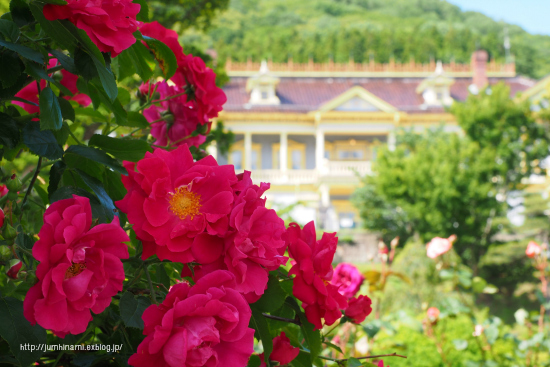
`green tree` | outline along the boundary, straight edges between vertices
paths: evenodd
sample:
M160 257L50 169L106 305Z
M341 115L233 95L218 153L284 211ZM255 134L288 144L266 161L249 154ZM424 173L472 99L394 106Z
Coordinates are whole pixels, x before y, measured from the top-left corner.
M548 123L543 119L537 119L535 115L531 110L530 101L518 101L510 98L510 88L503 84L498 84L476 95L470 94L465 103L455 103L450 110L456 117L461 127L469 138L479 143L481 148L494 148L496 152L495 174L498 186L505 190L516 189L523 179L533 173L540 173L539 161L548 156Z
M407 131L399 137L400 142L395 150L382 149L373 165L374 174L364 178L364 187L358 189L354 195L354 201L360 210L366 228L376 231L381 231L388 238L395 235L408 236L416 233L424 243L437 236L441 237L455 234L459 237L455 247L461 256L474 265L485 251L487 242L494 230L491 224L491 218L502 211L506 205L498 201L492 178L494 173L495 151L489 148L484 149L477 143L456 134L446 133L440 130L428 131L421 136Z

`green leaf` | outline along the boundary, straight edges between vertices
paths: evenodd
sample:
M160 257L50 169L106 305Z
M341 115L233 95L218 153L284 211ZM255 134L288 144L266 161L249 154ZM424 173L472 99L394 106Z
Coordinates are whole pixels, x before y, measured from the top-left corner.
M23 248L24 249L28 250L32 250L33 247L35 242L32 237L22 232L19 232L17 236L15 242L18 246Z
M460 351L465 350L468 346L468 340L456 339L452 341L454 345L456 350Z
M143 320L142 319L142 315L146 308L150 306L151 304L150 300L147 297L139 296L136 298L131 292L126 292L121 296L119 305L120 313L122 319L124 323L127 327L132 327L140 329L144 328Z
M319 330L314 330L314 325L307 320L307 318L296 301L293 297L286 297L285 303L294 309L301 322L301 329L310 351L311 361L313 362L317 357L321 351L321 336Z
M73 34L77 34L79 39L83 45L84 48L88 51L90 55L94 60L94 62L97 61L104 67L105 65L105 61L101 52L95 44L89 37L85 31L81 29L76 28L71 22L66 21L63 23Z
M363 366L361 361L355 358L351 357L350 357L347 362L346 365L348 367L361 367Z
M271 312L276 310L282 306L285 300L286 292L281 288L280 283L277 277L270 274L267 286L267 288L264 293L258 301L253 304L259 310L266 312Z
M101 182L95 178L89 175L82 170L76 169L75 171L78 173L86 185L95 193L99 200L101 204L105 207L105 211L108 217L111 221L114 215L118 215L118 212L112 200L107 193L104 188Z
M63 120L69 120L73 122L75 121L76 117L76 115L73 107L69 101L62 97L58 97L58 102L60 106L62 116Z
M10 11L13 21L20 27L28 24L34 21L33 15L30 10L29 6L25 0L11 0L9 6Z
M150 125L146 118L141 114L139 112L133 111L128 111L127 118L127 120L124 125L118 124L122 126L135 127L145 129L150 127Z
M61 161L57 161L59 162L54 163L50 169L49 181L48 190L48 197L51 199L52 194L57 191L60 182L66 167L65 163Z
M90 159L94 161L102 164L108 167L121 174L126 175L128 174L125 168L120 165L117 161L108 155L104 152L98 149L90 147L77 145L74 145L69 147L66 151L66 153L72 153Z
M41 92L39 97L40 115L40 126L42 130L50 129L53 130L59 130L62 126L63 119L62 118L61 108L59 104L58 100L54 93L50 87L45 87Z
M262 312L256 309L252 305L252 315L250 321L250 325L257 333L262 343L264 350L264 360L267 366L267 367L271 366L269 358L273 349L273 342L272 338L270 334L269 328L265 318L262 314Z
M3 88L8 88L12 86L17 82L21 75L22 71L22 62L14 53L10 52L5 52L0 55L0 79Z
M17 53L23 57L30 60L34 61L40 64L44 63L44 59L41 53L30 48L22 45L0 40L0 45Z
M30 11L32 11L32 14L36 20L40 25L41 29L50 37L63 49L67 49L72 50L77 43L77 39L64 25L62 21L58 20L50 21L45 18L43 14L43 5L33 2L30 5ZM58 57L53 52L51 53Z
M163 72L165 79L171 78L175 73L177 69L177 61L176 57L171 49L162 42L150 37L143 36L143 39L147 44L149 48L153 53L158 62L160 67Z
M322 342L329 347L337 351L342 354L344 354L340 347L332 343L326 341Z
M20 131L16 121L9 115L4 113L0 113L0 143L4 145L7 148L12 149L16 146L20 139Z
M51 130L41 130L39 122L35 121L29 121L25 126L23 130L23 141L32 153L39 155L37 156L45 157L52 160L61 158L63 155L63 150L59 144L55 136Z
M78 74L77 68L76 68L75 64L74 59L68 56L62 52L58 50L50 50L49 52L54 56L55 56L65 70L73 74Z
M1 33L12 42L17 42L18 39L20 35L20 31L17 25L12 21L7 20L3 19L0 19L0 33Z
M146 22L150 22L149 15L149 8L146 0L134 0L133 2L141 5L140 11L137 15L136 19L139 21Z
M261 361L258 355L252 355L249 360L247 366L248 367L260 367L261 363Z
M311 356L309 352L302 350L301 349L297 357L292 361L291 360L291 365L294 367L312 367Z
M78 107L74 109L76 115L79 116L84 116L91 117L93 121L107 122L108 121L107 117L102 114L98 111L91 108L84 108Z
M92 137L89 142L89 146L94 146L103 150L122 160L136 162L142 159L147 151L152 152L153 150L149 144L145 141L132 139L133 140L124 140L117 138L112 138L108 136L95 134Z
M146 46L145 47L141 41L136 41L131 47L126 50L132 63L135 68L136 72L140 77L143 81L149 80L153 75L153 70L148 63L154 61L152 56ZM124 68L124 64L120 66Z
M9 87L4 87L0 89L0 98L5 99L9 99L11 98L17 93L26 85L27 81L27 75L24 73L20 73L15 83ZM20 62L20 65L22 65L22 62Z
M104 90L111 101L115 100L118 94L118 90L117 86L116 81L112 72L102 65L100 61L93 57L94 66L95 65L102 85Z
M472 279L472 290L476 293L482 293L486 286L487 286L487 282L482 278L477 276Z
M43 2L48 4L61 5L67 5L67 1L63 0L40 0Z
M23 314L23 302L19 300L10 297L0 298L0 335L8 344L13 354L22 366L28 366L32 364L42 355L42 351L28 351L21 348L21 346L26 344L38 346L47 342L46 335L46 331L38 325L31 326Z
M90 92L93 91L97 92L97 95L101 101L107 108L110 112L111 110L115 116L116 122L118 125L125 126L127 119L127 113L118 99L111 101L110 99L103 90L96 87L93 83L89 83L88 86ZM91 95L94 93L90 93L90 97Z

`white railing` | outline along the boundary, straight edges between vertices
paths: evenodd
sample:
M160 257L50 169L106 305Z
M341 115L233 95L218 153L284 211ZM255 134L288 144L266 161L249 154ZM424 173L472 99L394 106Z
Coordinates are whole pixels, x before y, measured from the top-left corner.
M371 161L325 161L321 170L314 169L304 170L294 170L290 169L285 172L277 169L257 170L253 170L253 180L256 182L269 182L274 185L316 184L325 180L334 181L345 183L356 184L358 181L357 175L364 176L371 173Z

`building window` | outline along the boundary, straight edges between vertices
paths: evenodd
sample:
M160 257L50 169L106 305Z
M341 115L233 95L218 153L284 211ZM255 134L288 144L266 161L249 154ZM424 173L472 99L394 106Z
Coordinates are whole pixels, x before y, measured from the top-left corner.
M266 91L262 91L261 94L261 99L265 100L268 99L268 92Z
M240 150L235 150L230 153L229 161L231 165L232 164L233 164L236 170L242 170L243 168L243 152Z
M351 160L360 160L364 158L364 151L362 150L338 150L338 159Z
M339 222L340 228L354 228L356 227L355 218L355 214L351 212L347 212L343 213L339 213Z
M305 153L306 145L289 139L287 142L287 166L291 169L306 169L306 155ZM280 155L280 143L276 143L272 145L272 155L273 169L280 169L279 159Z
M228 157L228 163L234 165L235 170L244 170L245 159L244 140L240 140L232 145L229 152ZM252 143L252 147L250 161L250 168L254 170L261 168L261 144L256 143Z

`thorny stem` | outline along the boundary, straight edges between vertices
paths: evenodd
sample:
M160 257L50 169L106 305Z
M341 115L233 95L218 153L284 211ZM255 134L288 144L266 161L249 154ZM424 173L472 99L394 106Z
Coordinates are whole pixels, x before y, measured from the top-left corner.
M156 304L158 304L156 298L155 290L154 289L148 268L146 266L145 271L146 275L149 286L151 291L151 295L152 301Z
M37 166L28 188L22 202L21 207L21 212L19 220L20 222L22 217L24 208L23 208L34 185L40 172L40 170L42 162L42 158L41 156L38 160Z
M393 356L407 359L407 356L397 354L396 352L389 354L376 355L360 357L354 358L359 360L364 359L374 359L384 357L391 357ZM322 358L321 359L333 361L338 363L345 362L349 359L338 359L322 356L318 356L318 358Z
M292 319L280 317L264 313L262 313L263 316L269 319L271 319L284 322L291 323L301 326L301 322L300 321L296 319Z

